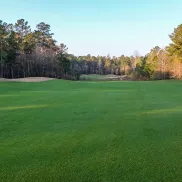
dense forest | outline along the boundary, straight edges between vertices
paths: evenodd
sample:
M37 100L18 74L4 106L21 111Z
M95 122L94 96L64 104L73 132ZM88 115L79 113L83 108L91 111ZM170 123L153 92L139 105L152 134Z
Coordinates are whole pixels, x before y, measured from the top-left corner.
M53 38L53 33L51 32L50 25L43 22L37 24L36 29L32 31L27 21L20 19L15 24L11 24L1 21L0 22L0 77L7 78L36 77L40 76L47 77L63 78L67 79L78 80L81 74L104 74L127 75L133 79L140 80L159 79L182 78L182 25L179 25L170 36L172 43L163 49L157 46L152 49L146 56L139 56L137 53L131 57L122 55L120 57L100 56L93 56L89 55L85 56L75 56L72 54L68 54L68 50L65 44L59 44Z

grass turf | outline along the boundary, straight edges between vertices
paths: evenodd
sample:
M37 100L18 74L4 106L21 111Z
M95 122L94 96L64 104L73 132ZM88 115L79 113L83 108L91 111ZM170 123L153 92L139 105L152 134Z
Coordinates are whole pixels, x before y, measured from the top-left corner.
M94 74L90 74L88 75L82 75L80 76L80 80L93 81L100 81L105 80L105 81L109 79L111 77L118 77L115 75L110 74L112 75L104 75Z
M76 82L56 80L48 82L34 83L0 83L0 181L45 181L79 181L161 181L180 181L182 177L182 99L181 95L182 89L182 82L178 81L134 82Z

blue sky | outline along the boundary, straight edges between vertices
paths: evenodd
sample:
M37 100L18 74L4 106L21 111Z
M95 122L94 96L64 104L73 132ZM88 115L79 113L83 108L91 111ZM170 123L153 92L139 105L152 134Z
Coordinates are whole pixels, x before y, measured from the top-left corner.
M136 49L141 55L146 54L153 47L157 45L164 48L170 41L168 35L173 32L174 28L182 23L182 15L181 11L182 7L182 0L99 0L9 0L7 1L2 1L1 4L0 19L9 23L13 23L18 19L23 18L28 21L33 30L35 28L36 24L43 21L51 25L51 29L54 34L55 39L66 44L69 49L69 53L72 53L76 55L86 55L90 53L92 55L105 55L109 54L112 56L119 56L123 54L128 55L132 55Z

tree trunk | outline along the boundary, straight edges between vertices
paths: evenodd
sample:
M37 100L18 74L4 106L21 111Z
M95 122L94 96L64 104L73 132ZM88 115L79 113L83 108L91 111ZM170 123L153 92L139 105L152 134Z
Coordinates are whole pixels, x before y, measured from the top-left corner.
M13 80L14 77L13 66L11 66L11 77Z
M4 76L4 68L2 67L4 67L2 63L1 64L1 78L5 77Z
M30 68L29 61L27 59L27 64L28 70L27 68L28 72L28 77L30 77Z

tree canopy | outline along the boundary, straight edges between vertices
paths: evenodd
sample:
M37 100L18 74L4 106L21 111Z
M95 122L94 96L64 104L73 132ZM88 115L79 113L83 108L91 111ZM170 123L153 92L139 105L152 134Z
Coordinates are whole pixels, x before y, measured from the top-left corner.
M163 49L157 46L152 49L146 56L139 56L138 52L133 56L128 56L122 55L118 57L112 57L108 54L107 56L93 56L89 54L86 56L76 56L72 54L68 54L68 48L64 43L58 44L56 40L54 40L50 25L43 22L38 23L35 30L32 30L28 22L23 19L19 19L13 24L0 21L0 67L1 65L0 73L1 77L9 78L13 78L37 76L42 76L72 79L78 79L80 74L104 74L127 75L134 79L158 79L181 78L182 66L182 25L179 25L170 36L172 42L170 45Z

